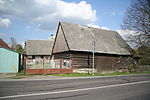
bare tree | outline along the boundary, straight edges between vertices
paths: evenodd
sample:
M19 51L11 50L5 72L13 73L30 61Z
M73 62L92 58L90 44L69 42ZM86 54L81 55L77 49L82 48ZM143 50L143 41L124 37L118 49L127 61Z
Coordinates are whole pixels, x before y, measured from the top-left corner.
M125 16L123 21L122 28L125 30L130 30L134 31L134 34L130 34L128 38L128 42L130 42L135 43L137 47L143 46L150 47L150 0L135 0L131 3L133 4L127 9L126 16Z
M21 44L20 43L19 45L14 37L11 37L10 40L10 46L12 50L17 52L20 53L24 52L24 50Z
M16 39L13 37L11 37L10 40L10 46L12 47L17 44Z

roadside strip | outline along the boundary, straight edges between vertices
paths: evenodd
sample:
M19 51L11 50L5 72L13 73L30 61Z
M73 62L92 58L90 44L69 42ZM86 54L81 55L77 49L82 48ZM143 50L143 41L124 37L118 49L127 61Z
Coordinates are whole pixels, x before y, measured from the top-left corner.
M104 78L118 77L134 76L137 76L150 75L150 74L130 74L126 75L119 75L105 76L95 76L81 77L62 77L56 78L52 78L46 79L48 78L44 79L0 79L0 82L2 82L5 81L3 82L10 81L35 81L48 80L67 80L80 79L91 79Z

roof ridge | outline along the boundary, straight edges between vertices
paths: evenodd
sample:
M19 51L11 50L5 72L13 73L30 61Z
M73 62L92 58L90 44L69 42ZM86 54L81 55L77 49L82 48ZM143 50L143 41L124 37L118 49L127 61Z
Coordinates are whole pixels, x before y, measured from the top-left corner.
M82 24L73 23L64 21L60 21L60 23L65 23L77 25L83 26L87 28L92 28L101 30L108 31L116 32L118 31L112 30L110 30L98 28L86 25Z
M64 30L66 37L71 51L72 50L83 51L87 51L91 52L91 44L94 37L97 42L97 50L95 51L103 51L99 53L105 53L120 54L124 54L128 55L132 54L130 52L126 50L126 48L121 47L121 45L117 42L119 41L123 44L122 45L126 46L126 42L122 42L122 38L119 38L119 40L116 38L116 34L118 37L118 35L120 36L118 32L117 31L107 30L91 27L84 25L76 24L65 22L60 22L61 25Z

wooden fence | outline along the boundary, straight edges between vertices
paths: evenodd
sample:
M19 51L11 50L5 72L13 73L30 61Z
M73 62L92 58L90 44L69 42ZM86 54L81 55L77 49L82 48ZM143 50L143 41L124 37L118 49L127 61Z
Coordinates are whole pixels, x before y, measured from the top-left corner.
M137 70L137 72L146 72L150 71L150 65L138 65Z

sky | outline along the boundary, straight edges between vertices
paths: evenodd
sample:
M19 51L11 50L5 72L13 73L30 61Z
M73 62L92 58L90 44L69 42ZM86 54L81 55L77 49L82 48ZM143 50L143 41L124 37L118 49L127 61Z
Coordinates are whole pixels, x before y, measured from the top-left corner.
M63 21L72 23L85 25L98 28L117 31L122 35L120 36L124 36L125 33L122 32L121 26L124 15L125 16L127 8L131 5L132 0L0 0L0 38L7 42L5 43L10 43L10 37L14 37L18 43L22 44L27 40L48 40L51 34L55 36L57 28L58 23L59 21Z

